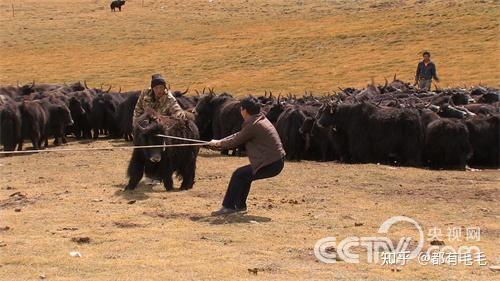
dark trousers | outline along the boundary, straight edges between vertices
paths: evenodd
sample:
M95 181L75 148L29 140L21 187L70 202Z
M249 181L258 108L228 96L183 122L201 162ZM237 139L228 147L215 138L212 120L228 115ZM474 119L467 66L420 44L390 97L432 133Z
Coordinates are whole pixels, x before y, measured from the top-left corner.
M420 90L424 90L429 91L431 87L432 82L432 78L431 80L419 80L419 88Z
M273 177L279 174L282 170L284 166L284 161L285 160L281 159L261 168L253 175L251 166L249 165L241 167L237 169L233 173L226 192L223 203L222 205L227 208L236 209L246 208L246 200L248 196L251 185L251 183L255 180L263 179Z

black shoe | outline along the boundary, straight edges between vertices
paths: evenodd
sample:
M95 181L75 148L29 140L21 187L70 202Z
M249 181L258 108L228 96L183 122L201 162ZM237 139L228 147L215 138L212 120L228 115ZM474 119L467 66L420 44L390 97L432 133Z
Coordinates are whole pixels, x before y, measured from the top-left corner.
M231 214L236 212L236 210L234 209L223 207L217 211L212 212L211 215L214 216L226 215Z

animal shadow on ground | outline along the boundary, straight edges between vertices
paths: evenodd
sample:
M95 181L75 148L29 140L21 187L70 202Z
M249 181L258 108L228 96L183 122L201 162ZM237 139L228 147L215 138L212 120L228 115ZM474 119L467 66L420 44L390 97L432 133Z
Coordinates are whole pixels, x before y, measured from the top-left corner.
M125 188L127 184L116 184L112 186L118 188L119 188L124 192L135 193L133 192L152 193L162 193L166 192L170 193L175 192L182 192L187 190L181 190L180 188L176 187L172 189L167 191L164 187L163 183L155 184L153 185L147 184L142 181L141 181L134 190L131 190L125 191Z
M243 214L239 213L232 214L223 216L191 216L190 219L196 222L206 222L213 225L227 224L248 223L256 224L265 223L271 221L271 218L259 216Z
M80 144L90 144L94 142L96 142L92 139L79 139L76 141Z
M125 185L114 185L114 186L122 188L116 191L115 191L114 195L122 197L127 200L131 201L133 200L140 201L148 199L150 197L145 193L144 192L145 190L141 188L136 188L135 190L129 191L125 191L124 188Z

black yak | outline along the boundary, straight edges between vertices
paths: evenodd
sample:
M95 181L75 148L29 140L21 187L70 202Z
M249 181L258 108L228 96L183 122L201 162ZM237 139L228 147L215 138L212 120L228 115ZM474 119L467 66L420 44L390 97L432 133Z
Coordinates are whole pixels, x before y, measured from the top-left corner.
M90 121L93 131L93 138L96 139L99 137L100 133L109 135L107 136L115 138L121 136L120 132L117 120L116 120L118 108L119 104L124 101L124 96L118 93L111 93L103 92L105 93L100 93L93 99L92 104L92 110L90 116Z
M280 114L275 124L276 129L283 144L283 148L286 150L288 160L299 160L306 159L311 160L320 158L318 153L314 150L318 150L316 139L312 133L314 121L320 107L302 102L291 105L284 106L284 111ZM327 142L330 140L324 139L320 140ZM316 134L318 137L320 134Z
M288 106L280 115L275 125L277 131L279 135L285 151L287 160L294 160L299 161L304 159L308 145L306 141L306 136L301 130L304 122L308 116L297 106Z
M469 161L469 165L481 167L491 167L498 168L500 164L500 115L496 114L491 116L479 116L466 120L465 123L469 131L470 142L472 146L472 156Z
M45 111L47 118L47 122L44 134L45 142L44 147L48 146L48 136L54 136L54 145L59 145L67 142L65 137L66 133L66 128L73 125L74 123L71 117L70 111L66 104L62 101L56 98L45 98L37 101L41 104Z
M10 98L8 96L0 95L0 142L3 146L4 151L13 151L16 147L20 140L21 136L21 114L18 105Z
M118 105L116 118L120 132L126 141L133 141L133 128L132 124L133 118L133 113L141 91L133 91L135 92L123 93L126 97L124 101Z
M452 118L439 118L429 123L426 128L425 135L424 161L428 164L431 169L450 169L465 170L467 160L471 155L471 146L469 140L469 132L467 128L460 120Z
M92 110L92 102L94 97L91 91L86 90L74 92L69 95L69 107L74 124L72 130L74 134L77 138L85 138L90 139L92 136L91 132L91 128L90 118Z
M193 187L195 180L196 161L199 149L197 146L186 146L187 147L155 148L135 148L132 155L128 168L128 172L129 181L124 190L133 190L142 178L144 173L149 177L161 179L167 191L173 190L173 181L172 177L175 171L177 177L182 180L180 189L185 190ZM196 125L191 121L160 115L153 111L148 111L137 119L134 129L134 143L136 146L186 143L187 142L156 136L160 134L192 139L199 139L199 134Z
M423 132L420 117L417 110L381 107L368 103L357 103L353 104L325 104L318 122L318 126L332 126L336 130L336 134L342 159L354 163L358 162L363 163L374 162L391 163L395 161L400 164L414 166L421 165L421 151L423 144Z
M240 102L234 98L229 94L224 93L219 95L217 95L211 92L208 94L204 94L201 96L195 109L196 123L200 131L201 139L206 140L217 139L221 139L239 131L243 122L243 119L240 113ZM232 150L234 154L238 154L244 148L242 147L236 151ZM221 154L228 154L228 150L223 150Z
M44 141L46 136L46 129L48 125L49 117L45 109L40 101L23 101L20 106L20 111L22 120L21 131L21 138L19 142L18 150L22 150L23 145L23 141L26 137L32 141L33 149L37 150L41 148L42 141Z
M123 0L115 0L111 2L110 7L111 11L113 11L114 12L117 7L119 11L121 11L121 7L126 4L124 3L127 1Z

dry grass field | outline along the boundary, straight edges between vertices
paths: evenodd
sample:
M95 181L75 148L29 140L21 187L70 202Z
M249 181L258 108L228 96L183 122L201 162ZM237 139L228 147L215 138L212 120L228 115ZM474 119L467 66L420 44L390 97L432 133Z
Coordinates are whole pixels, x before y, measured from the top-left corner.
M239 0L224 1L146 0L130 0L120 13L110 13L108 0L0 0L0 84L35 81L56 82L85 80L94 85L108 83L128 89L137 89L146 86L152 73L163 72L175 88L193 87L200 90L205 86L230 91L238 95L272 90L276 92L331 91L340 86L363 86L373 78L380 83L397 73L401 79L413 80L414 72L422 50L430 50L442 80L441 86L483 83L492 86L499 86L499 24L500 10L498 1L443 1L427 0L409 1L279 0L261 1Z
M283 173L276 178L255 182L249 197L248 214L216 218L207 216L219 206L232 170L248 162L247 158L225 157L204 149L198 159L197 182L192 190L181 192L165 192L162 186L141 186L134 192L123 192L130 151L113 151L33 154L0 158L0 280L260 280L499 280L499 274L488 267L499 263L500 227L499 220L500 174L498 170L438 171L380 165L350 165L337 163L287 162ZM431 50L442 80L441 86L481 83L499 87L499 1L323 1L319 0L289 1L284 0L256 1L150 1L130 0L120 13L110 13L108 1L94 0L0 0L0 84L12 84L18 81L63 82L85 80L94 87L106 82L126 90L146 87L153 72L163 72L175 88L201 89L207 86L241 95L272 90L277 93L312 91L322 93L343 86L363 86L373 77L378 83L397 72L400 79L411 80L422 49ZM404 266L384 266L365 262L326 264L317 261L313 253L314 243L322 237L375 236L381 223L390 217L400 215L415 218L427 233L434 227L441 228L445 244L451 246L478 245L485 254L488 266L424 266L414 262ZM446 236L448 227L477 227L481 229L480 242L460 241L449 241ZM102 139L96 142L70 142L66 147L106 147L125 143ZM399 224L390 231L391 240L415 233L411 225ZM72 250L81 253L81 257L70 257ZM367 255L361 250L361 261Z

